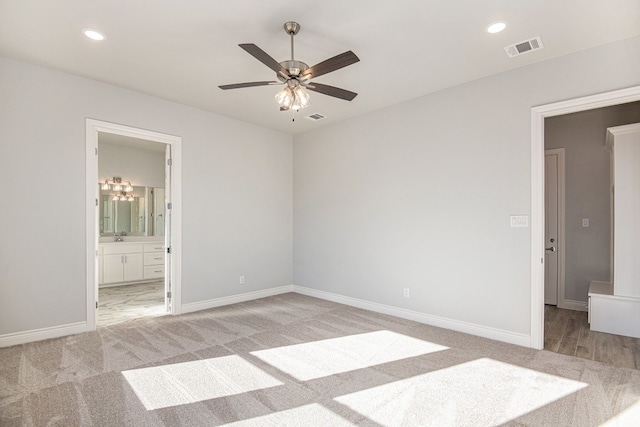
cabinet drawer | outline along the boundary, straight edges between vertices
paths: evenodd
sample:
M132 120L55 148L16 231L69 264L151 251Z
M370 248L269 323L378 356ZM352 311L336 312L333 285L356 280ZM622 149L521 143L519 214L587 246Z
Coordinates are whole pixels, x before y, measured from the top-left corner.
M144 269L144 277L145 279L154 278L164 278L164 265L159 265L155 266L145 266Z
M155 243L150 243L144 244L144 251L145 253L156 252L164 252L164 242L159 242Z
M154 265L164 265L164 253L160 252L161 253L145 253L144 258L144 264L145 266Z
M107 244L102 246L103 250L103 254L107 255L110 254L117 254L138 253L143 253L143 244L135 244L117 243L114 244Z

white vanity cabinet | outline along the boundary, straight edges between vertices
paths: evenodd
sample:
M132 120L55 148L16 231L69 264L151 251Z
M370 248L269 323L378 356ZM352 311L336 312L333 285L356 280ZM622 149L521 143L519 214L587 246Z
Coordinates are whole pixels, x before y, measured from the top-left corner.
M117 242L101 243L99 249L99 285L105 286L135 282L153 281L164 278L165 266L165 250L163 241L149 242Z
M143 249L144 245L139 243L116 243L112 244L106 244L102 245L102 279L101 284L108 284L142 280L144 277L144 266Z
M165 259L165 255L164 246L162 242L150 243L144 244L143 250L144 254L144 274L143 272L144 279L159 279L164 278L165 265L164 267Z

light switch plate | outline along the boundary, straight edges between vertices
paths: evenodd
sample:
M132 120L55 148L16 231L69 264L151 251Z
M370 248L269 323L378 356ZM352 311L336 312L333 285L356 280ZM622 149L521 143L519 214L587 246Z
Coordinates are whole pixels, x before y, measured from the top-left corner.
M528 215L511 215L510 218L510 226L513 227L528 227Z

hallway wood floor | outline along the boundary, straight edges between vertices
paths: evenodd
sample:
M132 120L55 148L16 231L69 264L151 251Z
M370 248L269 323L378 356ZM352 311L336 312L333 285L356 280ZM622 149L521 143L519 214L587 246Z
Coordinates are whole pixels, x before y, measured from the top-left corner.
M545 305L545 326L544 349L558 353L596 361L620 367L640 369L640 339L593 331L589 328L587 312L562 309L553 306Z

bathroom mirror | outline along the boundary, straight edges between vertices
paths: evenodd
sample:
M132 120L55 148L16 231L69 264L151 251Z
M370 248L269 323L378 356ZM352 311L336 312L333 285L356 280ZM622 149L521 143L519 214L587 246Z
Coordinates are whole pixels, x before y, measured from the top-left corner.
M99 217L100 235L104 237L124 233L131 236L164 236L164 188L134 186L133 191L129 193L134 200L114 200L115 191L107 190L100 190Z

